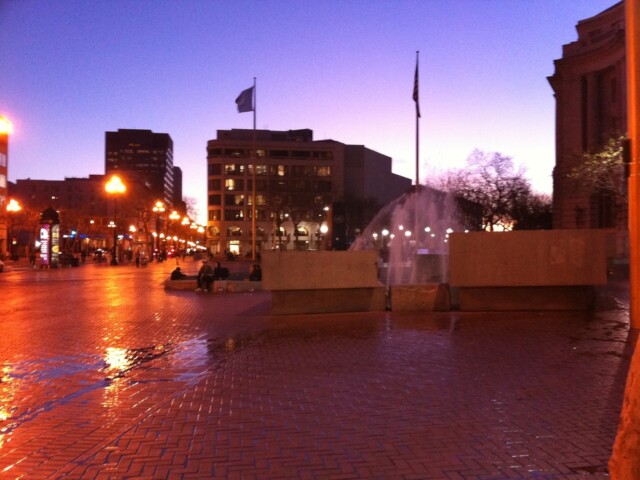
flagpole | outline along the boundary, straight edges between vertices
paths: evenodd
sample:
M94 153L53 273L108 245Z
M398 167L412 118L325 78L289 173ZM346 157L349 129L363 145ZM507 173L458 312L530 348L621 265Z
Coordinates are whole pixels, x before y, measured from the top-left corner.
M257 106L256 102L257 98L256 87L256 77L254 77L253 92L253 123L252 146L252 216L252 260L256 262L256 238L257 234L256 229L256 160L257 156L256 147L256 115Z
M415 182L416 192L418 191L420 183L419 178L419 126L420 114L419 107L418 84L418 79L419 51L416 51L416 69L415 78L414 93L414 97L416 104L416 169L416 173Z

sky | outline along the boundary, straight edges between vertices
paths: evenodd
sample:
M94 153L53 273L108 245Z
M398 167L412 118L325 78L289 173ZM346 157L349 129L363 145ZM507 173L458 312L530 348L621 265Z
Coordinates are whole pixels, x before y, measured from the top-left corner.
M105 132L131 128L170 134L174 144L174 164L183 170L183 195L196 201L199 222L206 223L206 144L221 130L253 127L253 113L237 113L235 98L256 79L256 128L275 130L312 128L315 140L328 139L364 146L393 158L393 172L416 180L416 134L415 105L412 99L416 54L419 50L419 92L420 96L419 153L420 182L451 169L462 167L474 149L511 156L516 167L523 166L535 192L551 193L555 152L555 101L547 77L554 73L554 60L562 57L562 45L578 40L575 25L617 3L613 0L111 0L0 0L0 113L12 121L14 129L9 146L9 181L27 178L53 180L104 173Z

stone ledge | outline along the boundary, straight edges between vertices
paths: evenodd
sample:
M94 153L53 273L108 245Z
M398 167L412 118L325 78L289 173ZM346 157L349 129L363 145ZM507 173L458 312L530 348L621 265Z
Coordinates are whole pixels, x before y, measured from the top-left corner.
M215 293L234 293L249 292L258 290L262 290L262 282L243 280L220 280L214 282L212 288ZM166 290L187 291L194 291L197 287L197 280L194 278L186 278L188 279L176 280L172 280L168 279L164 281L164 287Z
M392 311L449 311L451 308L449 289L447 284L425 284L423 285L396 285L390 287L390 302Z
M386 305L385 287L381 286L373 288L312 289L302 290L272 290L272 314L277 315L324 313L358 312L371 311L385 311Z
M548 287L465 287L459 288L459 295L460 311L516 311L520 310L539 311L566 310L592 310L595 304L595 288L590 286L552 286Z

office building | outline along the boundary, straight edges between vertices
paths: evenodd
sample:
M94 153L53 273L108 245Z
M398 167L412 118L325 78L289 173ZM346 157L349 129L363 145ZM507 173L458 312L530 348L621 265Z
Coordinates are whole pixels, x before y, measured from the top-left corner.
M168 206L173 206L175 186L174 179L173 152L173 143L171 137L165 133L154 133L148 130L120 129L116 132L106 132L105 141L105 175L120 174L128 185L135 185L144 186L156 200L161 200Z
M254 242L257 252L266 249L345 249L379 208L411 188L411 180L392 173L391 158L359 145L348 145L332 140L313 140L313 132L309 129L281 131L232 129L218 130L216 139L209 141L207 146L208 180L208 245L212 253L232 252L237 255L250 255ZM254 241L252 234L254 221L257 234ZM365 207L370 211L368 215L360 214Z

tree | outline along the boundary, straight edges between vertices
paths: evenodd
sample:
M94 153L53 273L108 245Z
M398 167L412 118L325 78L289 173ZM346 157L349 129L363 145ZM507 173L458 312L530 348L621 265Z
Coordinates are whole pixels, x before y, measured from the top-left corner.
M612 227L627 224L624 220L626 213L626 206L628 201L626 165L624 159L624 150L625 136L616 134L610 138L601 150L587 152L582 154L580 163L570 171L568 177L574 180L584 191L590 195L591 212L591 224L598 227Z
M623 147L626 136L620 135L612 136L602 150L594 152L587 152L582 155L582 162L571 170L568 177L578 181L582 187L591 193L606 192L626 201L627 193L627 187L625 175L625 165L623 155Z
M484 229L491 231L498 229L512 229L517 219L526 210L525 206L530 203L531 189L529 181L525 178L523 169L515 170L512 159L497 152L487 153L475 149L467 159L466 168L451 170L435 182L435 188L451 192L464 199L478 205Z
M514 223L513 230L531 230L552 229L552 203L550 195L546 194L532 193L522 202L517 207L513 214Z

